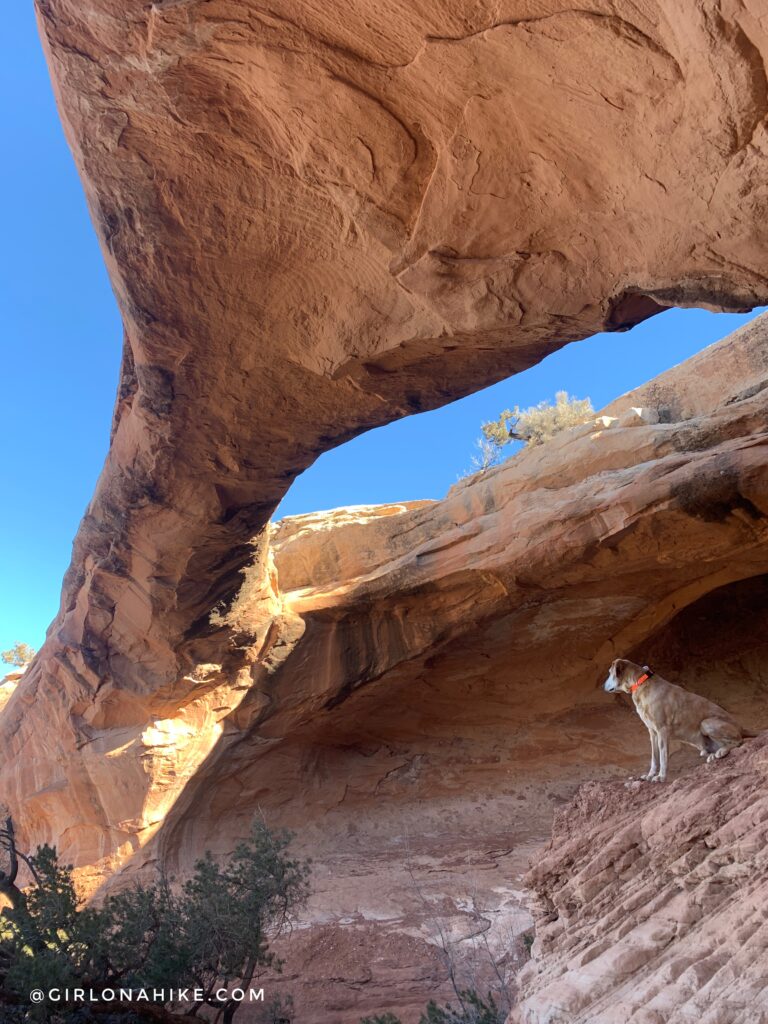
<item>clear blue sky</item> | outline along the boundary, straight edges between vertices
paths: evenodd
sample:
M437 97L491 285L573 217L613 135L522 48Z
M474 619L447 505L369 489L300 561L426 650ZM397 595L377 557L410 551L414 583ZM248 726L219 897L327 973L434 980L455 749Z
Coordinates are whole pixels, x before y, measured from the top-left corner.
M10 4L4 14L6 44L0 79L5 154L0 169L0 198L5 241L0 278L3 401L0 407L3 481L0 503L0 650L19 638L38 647L58 606L60 583L69 560L72 539L105 457L121 347L120 321L74 167L60 127L37 34L31 0ZM506 405L530 405L563 388L600 406L730 332L749 317L672 310L636 328L630 335L603 335L567 347L525 373L440 410L408 418L372 432L324 455L294 484L279 512L291 514L345 505L441 496L469 465L480 423L497 415Z

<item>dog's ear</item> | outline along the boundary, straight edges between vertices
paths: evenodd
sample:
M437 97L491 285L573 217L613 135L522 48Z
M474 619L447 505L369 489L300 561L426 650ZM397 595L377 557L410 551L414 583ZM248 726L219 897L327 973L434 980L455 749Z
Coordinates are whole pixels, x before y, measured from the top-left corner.
M631 663L626 659L621 658L616 660L613 664L615 678L622 682Z

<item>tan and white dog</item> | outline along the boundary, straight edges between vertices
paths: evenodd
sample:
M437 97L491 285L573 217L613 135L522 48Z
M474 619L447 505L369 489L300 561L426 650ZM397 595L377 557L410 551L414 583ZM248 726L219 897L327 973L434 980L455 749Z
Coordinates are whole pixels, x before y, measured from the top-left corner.
M725 756L745 739L756 734L741 727L729 713L717 704L670 682L650 670L625 659L617 659L612 664L603 687L606 692L624 692L632 697L636 711L648 729L651 741L651 764L648 772L640 778L653 782L664 782L667 775L669 741L674 739L695 747L709 763Z

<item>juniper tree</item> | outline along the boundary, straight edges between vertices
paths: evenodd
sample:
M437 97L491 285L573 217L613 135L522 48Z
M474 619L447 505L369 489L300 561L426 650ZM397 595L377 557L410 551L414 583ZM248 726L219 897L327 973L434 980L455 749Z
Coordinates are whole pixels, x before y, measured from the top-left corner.
M11 648L0 653L0 659L3 663L23 668L30 664L37 652L28 644L20 641L16 641Z
M163 875L153 885L138 885L108 896L100 906L86 904L76 890L72 866L60 864L55 848L42 845L32 858L18 852L10 818L3 834L6 868L0 867L0 891L8 895L10 906L0 911L0 999L8 1005L23 1003L29 991L83 987L96 993L121 989L201 989L203 1003L217 1010L216 1021L231 1024L242 1003L229 994L234 987L246 990L264 968L280 969L281 963L270 949L270 941L289 924L308 896L309 863L289 857L290 833L273 833L260 821L255 821L247 839L237 845L232 855L221 863L208 854L196 863L190 879L176 887ZM130 1008L131 1020L173 1019L173 1015L157 1006L138 1003ZM26 861L32 874L31 884L22 892L15 883L20 859ZM85 1020L81 1009L68 1011L56 1006L57 1019ZM51 1010L40 1004L25 1019L47 1020Z
M547 399L522 411L518 406L503 411L497 419L481 424L482 437L477 443L481 453L480 460L475 456L474 463L478 469L484 469L501 461L504 447L515 440L522 441L531 446L543 444L562 430L590 421L596 415L589 399L578 399L568 395L567 391L557 391L554 404Z

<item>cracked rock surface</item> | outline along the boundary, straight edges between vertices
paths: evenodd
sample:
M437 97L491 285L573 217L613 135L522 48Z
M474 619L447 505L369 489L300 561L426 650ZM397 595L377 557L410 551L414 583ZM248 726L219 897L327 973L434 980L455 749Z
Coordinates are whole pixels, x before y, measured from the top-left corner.
M570 806L556 815L552 841L526 879L538 896L534 911L537 933L533 959L521 972L521 1002L509 1018L509 1024L657 1024L760 1024L768 1019L768 917L768 799L766 792L768 741L764 736L737 749L718 770L698 769L686 772L669 785L656 787L634 783L589 783L581 787Z
M287 974L273 985L291 989L304 1021L354 1023L360 1016L390 1008L416 1019L427 998L449 998L443 944L459 958L467 981L484 977L492 956L513 972L525 956L522 936L531 925L524 874L549 834L554 810L567 802L580 782L616 779L646 769L648 734L629 706L597 689L612 658L625 654L724 704L750 728L765 728L768 679L768 474L765 394L768 383L768 315L763 317L608 407L603 415L454 488L443 500L333 510L288 518L270 527L268 540L255 545L230 614L250 638L247 671L203 661L186 675L182 691L132 696L105 682L91 705L74 705L65 687L44 689L33 664L2 713L3 785L31 838L52 837L78 865L84 884L124 884L163 863L172 874L183 874L205 848L224 855L244 835L255 812L298 832L298 849L314 858L313 899L299 933L285 950ZM672 756L673 773L699 761L683 751ZM68 749L65 736L77 727L80 741Z
M376 424L439 405L533 364L561 345L603 329L622 330L672 304L743 310L768 300L766 21L760 0L592 0L578 7L549 0L298 3L286 0L37 0L38 15L62 117L80 172L125 324L124 353L109 456L75 541L58 615L39 654L0 716L0 783L29 843L54 840L92 889L117 871L149 871L158 857L182 870L206 847L229 850L257 807L301 831L330 880L314 911L350 952L363 946L356 928L387 918L396 937L380 957L397 978L399 948L420 981L399 980L407 1013L445 980L433 967L435 913L419 915L394 837L408 833L433 881L454 865L426 902L456 897L445 913L459 942L478 925L467 894L476 893L482 914L516 891L527 855L548 833L551 812L579 780L636 766L644 741L631 714L593 691L607 660L653 642L684 679L757 717L764 656L729 611L760 606L765 556L765 321L605 412L618 421L565 436L431 502L305 517L268 528L269 518L292 480L323 451ZM374 1012L395 985L368 979L351 953L337 986L316 997L317 1020L353 1021L360 1006ZM474 855L494 866L464 891L457 881ZM663 407L658 424L627 410Z

